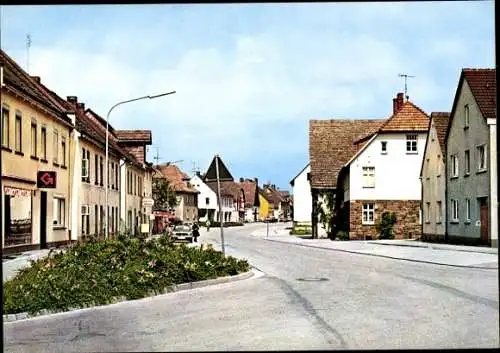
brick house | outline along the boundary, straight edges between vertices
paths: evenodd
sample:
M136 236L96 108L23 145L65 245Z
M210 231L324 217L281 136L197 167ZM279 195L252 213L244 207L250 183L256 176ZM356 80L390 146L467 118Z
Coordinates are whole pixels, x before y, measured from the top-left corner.
M317 231L318 200L321 193L329 192L333 194L333 208L332 231L342 230L348 232L350 239L378 238L377 226L384 211L393 211L398 219L394 229L397 238L417 237L421 234L420 213L421 187L419 177L420 170L430 117L423 111L407 99L400 92L393 100L393 114L386 120L331 120L310 122L310 143L311 183L313 198L313 232Z

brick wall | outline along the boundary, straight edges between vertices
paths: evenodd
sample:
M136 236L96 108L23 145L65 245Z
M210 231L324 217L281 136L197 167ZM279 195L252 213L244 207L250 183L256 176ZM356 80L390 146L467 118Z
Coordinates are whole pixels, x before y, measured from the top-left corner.
M421 224L419 224L419 213L420 201L416 200L377 200L373 201L350 201L349 232L350 239L363 239L364 237L374 239L378 238L378 233L376 225L380 223L383 212L388 211L396 213L397 222L394 226L395 239L419 238L421 234ZM375 225L362 225L362 205L366 202L375 203L375 208L374 217Z

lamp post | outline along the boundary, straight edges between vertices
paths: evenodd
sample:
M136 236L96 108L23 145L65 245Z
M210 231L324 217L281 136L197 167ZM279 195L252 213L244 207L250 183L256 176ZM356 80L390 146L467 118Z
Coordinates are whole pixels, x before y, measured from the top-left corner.
M151 96L151 95L136 98L119 102L112 106L109 110L106 117L106 139L105 154L106 152L105 159L105 199L106 207L104 207L105 217L105 239L108 239L108 235L109 231L108 226L108 213L107 209L108 205L108 185L109 173L108 169L109 159L109 116L113 109L120 105L140 100L147 99L153 99L172 94L176 94L176 91L169 92Z

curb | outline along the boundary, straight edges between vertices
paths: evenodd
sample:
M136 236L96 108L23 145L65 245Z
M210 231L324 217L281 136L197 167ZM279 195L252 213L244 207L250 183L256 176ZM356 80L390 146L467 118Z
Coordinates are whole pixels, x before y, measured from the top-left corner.
M421 245L399 244L379 243L373 242L369 242L370 244L379 245L392 246L409 247L426 248L430 247L434 250L446 250L453 251L466 252L477 253L490 254L494 254L492 255L498 254L498 251L485 251L485 249L472 250L462 249L456 249L448 248L437 246L433 246L433 243L427 243L430 245ZM490 248L485 248L488 249L492 249ZM484 251L479 251L482 250Z
M14 314L9 314L3 315L3 319L4 323L37 318L42 318L45 316L51 316L61 314L66 314L77 311L83 311L100 308L108 306L130 302L145 300L177 292L205 287L212 285L227 283L242 280L249 279L257 275L256 274L252 266L252 269L244 273L232 276L227 276L213 279L184 283L170 286L166 288L164 293L161 294L148 296L137 300L122 300L110 304L93 306L81 308L71 308L65 311L52 311L45 309L41 310L38 314L31 315L26 312ZM255 270L260 271L256 267Z
M405 261L412 262L423 263L437 265L453 267L464 268L469 268L487 270L493 270L498 271L498 267L488 267L468 265L459 265L447 264L429 261L421 260L410 259L377 254L365 253L355 251L339 249L327 248L318 246L301 244L299 243L285 242L277 240L267 239L264 238L264 240L269 241L283 243L287 243L292 245L296 245L306 247L314 248L332 251L336 251L349 253L361 255L365 255L386 258Z

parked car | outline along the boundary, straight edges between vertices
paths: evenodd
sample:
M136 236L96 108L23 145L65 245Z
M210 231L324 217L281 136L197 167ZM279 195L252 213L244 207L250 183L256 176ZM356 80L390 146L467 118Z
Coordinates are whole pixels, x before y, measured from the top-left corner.
M172 230L172 237L176 239L177 240L188 240L189 242L193 242L193 238L192 227L188 225L184 224L180 225L175 225Z

